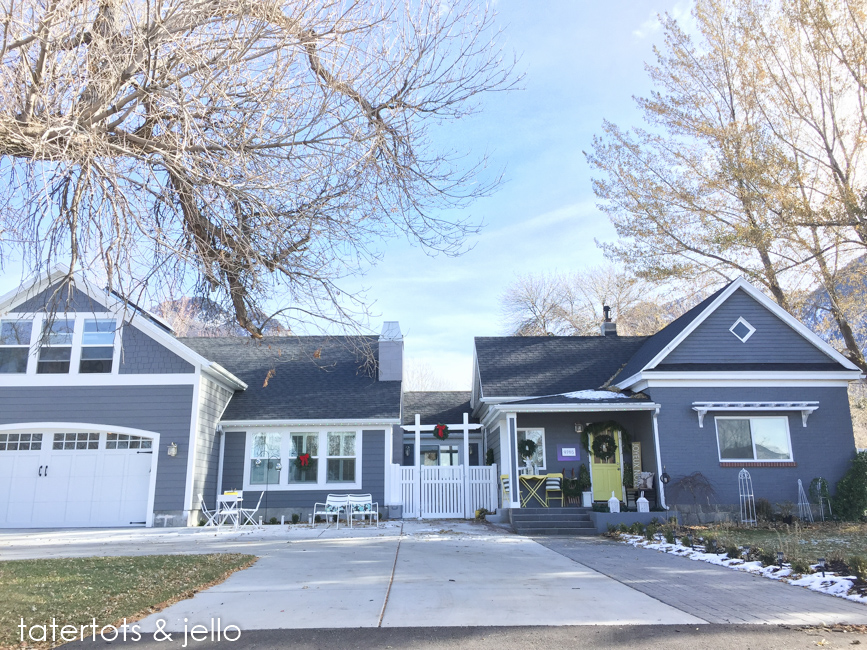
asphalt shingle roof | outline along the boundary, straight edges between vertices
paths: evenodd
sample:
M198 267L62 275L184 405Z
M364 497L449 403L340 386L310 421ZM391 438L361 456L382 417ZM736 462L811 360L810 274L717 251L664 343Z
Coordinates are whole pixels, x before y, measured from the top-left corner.
M649 398L640 392L625 399L614 396L609 399L585 399L569 397L568 395L553 395L522 400L510 401L509 404L520 405L553 405L576 404L586 404L611 405L615 408L622 405L637 402L650 402Z
M408 392L404 393L402 424L407 425L414 424L415 415L420 414L422 425L447 424L451 425L462 423L464 413L470 413L469 423L478 423L478 419L472 417L472 409L470 405L471 393L467 391L435 391L431 392Z
M629 361L620 374L619 379L625 379L639 372L666 346L693 322L731 283L728 283L720 289L678 318L661 330L648 338Z
M266 337L260 341L242 337L198 338L181 338L177 339L211 361L218 363L249 385L247 391L236 391L222 418L226 420L316 419L397 419L400 413L401 381L377 381L376 372L365 372L363 357L357 350L366 345L377 356L378 337Z
M648 337L596 336L585 337L476 337L475 344L483 397L524 397L553 395L561 393L599 388L613 377L646 341Z

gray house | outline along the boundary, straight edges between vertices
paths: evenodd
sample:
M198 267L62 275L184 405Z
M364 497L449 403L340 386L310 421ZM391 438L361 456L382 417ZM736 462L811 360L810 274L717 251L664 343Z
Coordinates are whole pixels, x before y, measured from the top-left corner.
M470 516L476 508L521 508L521 474L576 473L583 463L591 468L593 500L635 499L634 484L622 485L628 469L644 480L655 503L664 509L670 497L658 479L701 472L714 486L718 503L736 503L738 470L749 467L757 494L774 502L795 499L796 480L821 476L835 484L855 450L846 387L861 371L746 282L737 279L653 337L619 337L614 323L603 323L603 337L504 337L475 339L472 392L402 392L403 340L397 323L387 321L379 337L178 338L161 319L77 277L73 289L62 286L63 270L39 278L0 300L0 527L197 525L203 503L211 509L222 491L243 490L245 508L258 504L263 518L306 512L329 493L369 493L390 516ZM529 438L538 444L531 457L521 459L518 452Z
M592 475L593 500L634 499L642 472L651 500L665 509L668 497L681 506L699 505L686 490L668 495L659 477L670 478L669 492L676 492L681 478L700 472L715 492L698 496L715 504L738 504L738 472L745 467L751 473L755 494L772 502L797 501L797 479L806 486L816 477L824 477L833 486L846 470L855 450L847 393L848 383L862 376L859 369L745 280L738 278L651 337L619 337L614 323L603 323L601 337L524 337L476 338L472 410L482 424L486 449L492 449L508 486L517 485L525 463L544 473L576 474L579 466L586 463ZM529 438L538 443L533 459L519 458L519 441ZM593 453L594 436L609 436L618 450L612 454L604 447ZM515 489L502 500L507 507L521 507ZM631 470L635 480L624 489L624 472Z

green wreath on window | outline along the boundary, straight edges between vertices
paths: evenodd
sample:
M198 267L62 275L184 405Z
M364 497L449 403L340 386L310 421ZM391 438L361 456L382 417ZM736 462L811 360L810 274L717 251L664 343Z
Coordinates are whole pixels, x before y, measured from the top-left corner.
M532 457L535 453L537 448L537 444L534 440L530 439L519 440L517 446L519 454L523 458L528 458Z
M606 433L595 435L592 444L592 450L594 455L601 460L605 461L614 458L617 450L617 445L613 436Z

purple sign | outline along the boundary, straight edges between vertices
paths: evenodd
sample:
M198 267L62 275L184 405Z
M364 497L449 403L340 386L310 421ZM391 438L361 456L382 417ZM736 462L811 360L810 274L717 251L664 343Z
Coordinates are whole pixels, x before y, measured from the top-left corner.
M557 445L558 455L557 457L558 461L580 461L580 451L578 445Z

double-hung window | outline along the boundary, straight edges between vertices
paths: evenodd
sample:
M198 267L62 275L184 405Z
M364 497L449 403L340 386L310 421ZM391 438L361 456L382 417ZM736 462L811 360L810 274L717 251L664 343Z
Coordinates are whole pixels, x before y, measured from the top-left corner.
M354 483L356 479L356 432L327 432L327 483Z
M74 325L75 321L70 319L50 319L43 322L42 338L37 366L37 374L57 374L69 372L73 339Z
M250 462L250 484L261 485L279 485L282 466L280 459L282 437L280 433L255 433L253 437L252 455Z
M29 348L31 342L32 320L0 320L0 373L26 373L28 364Z
M720 461L792 461L792 455L787 417L751 417L747 418L727 417L716 417L716 426Z
M314 431L309 433L291 433L290 468L288 472L288 483L318 483L318 463L319 433Z
M114 354L114 344L116 328L116 321L112 319L84 319L82 331L79 373L111 373Z

